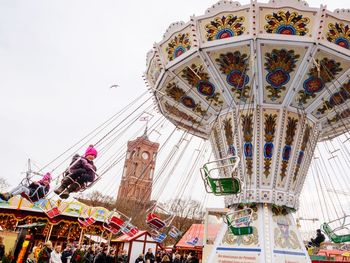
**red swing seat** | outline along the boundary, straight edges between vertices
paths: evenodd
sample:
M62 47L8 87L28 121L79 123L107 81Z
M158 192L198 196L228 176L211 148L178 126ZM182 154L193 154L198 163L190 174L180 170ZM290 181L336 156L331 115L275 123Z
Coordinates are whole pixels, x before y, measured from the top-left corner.
M119 218L116 216L112 216L109 222L109 225L114 228L119 230L120 229L122 228L125 222L120 218Z
M78 222L85 227L87 227L95 223L97 221L92 217L88 217L90 218L78 218Z
M122 228L121 230L123 233L124 234L128 235L129 237L133 237L134 235L138 233L138 231L139 231L137 227L133 225L129 222L126 222Z
M57 206L56 206L52 208L47 211L45 211L46 215L51 219L61 214L61 213L58 208Z
M103 224L103 227L114 234L116 234L120 232L124 228L125 222L124 220L119 217L115 215L111 215Z
M160 230L166 226L166 223L155 214L153 213L149 213L147 216L147 222L146 220L147 225L154 229L159 230Z

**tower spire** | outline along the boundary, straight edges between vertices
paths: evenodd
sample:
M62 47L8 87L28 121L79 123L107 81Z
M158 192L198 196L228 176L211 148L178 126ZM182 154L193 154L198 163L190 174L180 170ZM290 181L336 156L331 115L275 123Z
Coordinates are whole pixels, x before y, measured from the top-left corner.
M145 129L143 136L143 138L147 139L148 141L148 133L147 135L148 127L148 121L147 121Z

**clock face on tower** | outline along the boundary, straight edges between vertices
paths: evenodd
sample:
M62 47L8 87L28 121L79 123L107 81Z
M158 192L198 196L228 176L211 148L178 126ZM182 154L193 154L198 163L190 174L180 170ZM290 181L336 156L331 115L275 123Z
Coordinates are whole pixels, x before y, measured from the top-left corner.
M149 157L149 153L145 152L143 152L142 155L141 155L144 160L147 160Z

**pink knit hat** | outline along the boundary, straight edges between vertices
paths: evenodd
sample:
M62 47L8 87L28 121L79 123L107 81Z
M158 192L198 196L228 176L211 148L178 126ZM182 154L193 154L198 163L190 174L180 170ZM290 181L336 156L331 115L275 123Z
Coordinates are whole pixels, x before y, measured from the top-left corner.
M87 149L85 153L85 157L89 156L87 155L93 155L91 156L97 157L97 152L95 148L94 149L93 145L89 145L89 147Z
M41 182L46 181L51 182L52 177L50 173L48 171L39 182Z

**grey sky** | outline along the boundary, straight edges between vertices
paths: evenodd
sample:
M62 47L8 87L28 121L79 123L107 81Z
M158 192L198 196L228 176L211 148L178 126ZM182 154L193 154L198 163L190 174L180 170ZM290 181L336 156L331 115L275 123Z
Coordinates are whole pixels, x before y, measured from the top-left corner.
M172 22L189 20L191 15L201 15L217 1L203 0L186 0L112 1L62 0L58 1L40 0L0 0L0 87L1 91L0 102L0 144L1 176L7 179L13 185L21 180L21 172L25 170L26 160L30 157L43 165L50 161L114 113L126 105L146 89L142 76L146 66L146 54L152 47L153 43L161 40L163 34ZM350 7L348 1L314 1L307 1L311 7L319 7L321 3L327 4L330 11L339 8ZM113 84L121 85L116 89L108 89ZM249 1L240 1L243 5Z

